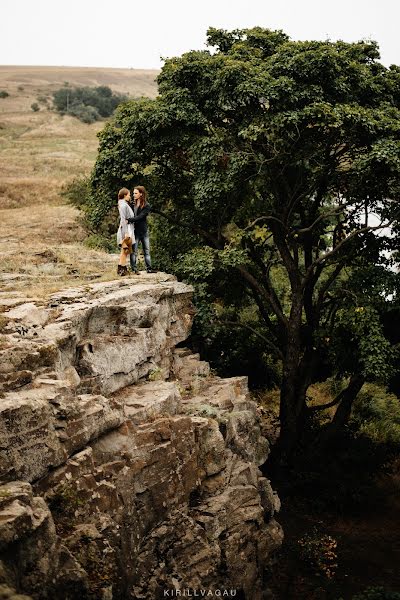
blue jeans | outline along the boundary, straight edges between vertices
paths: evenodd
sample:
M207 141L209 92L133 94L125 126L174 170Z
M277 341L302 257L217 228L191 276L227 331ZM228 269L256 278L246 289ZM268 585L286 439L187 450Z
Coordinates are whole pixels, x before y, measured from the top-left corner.
M137 236L133 247L133 251L130 255L130 262L132 270L135 271L137 270L137 260L139 240L142 244L142 245L146 267L147 269L151 269L150 245L148 232L142 236Z

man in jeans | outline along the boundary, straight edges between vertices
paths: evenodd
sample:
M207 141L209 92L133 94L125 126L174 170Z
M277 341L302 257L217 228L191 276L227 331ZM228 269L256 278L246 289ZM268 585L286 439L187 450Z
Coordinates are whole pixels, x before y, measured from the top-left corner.
M151 267L150 244L147 223L147 217L151 210L151 206L147 201L147 194L145 188L142 186L138 186L134 188L133 194L134 204L133 208L134 212L134 217L127 219L128 223L133 223L135 227L135 243L133 248L133 252L130 256L130 262L133 273L138 274L137 265L138 244L141 242L143 250L146 267L148 273L156 272Z

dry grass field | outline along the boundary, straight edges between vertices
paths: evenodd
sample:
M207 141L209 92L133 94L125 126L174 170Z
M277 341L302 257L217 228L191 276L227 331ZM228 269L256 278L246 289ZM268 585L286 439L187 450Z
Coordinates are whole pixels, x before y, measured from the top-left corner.
M10 95L0 99L0 274L1 296L9 299L18 292L28 297L36 297L69 285L75 285L84 281L114 277L115 269L115 257L87 249L82 243L86 235L79 223L79 211L64 203L60 193L62 186L76 177L89 174L96 158L98 141L97 134L104 125L103 121L88 125L72 117L62 116L47 108L44 98L50 107L52 93L67 82L71 87L108 85L113 91L127 94L131 97L144 96L155 97L157 90L155 81L156 71L125 69L105 69L61 67L22 67L0 66L0 88ZM34 113L30 107L36 101L41 110Z

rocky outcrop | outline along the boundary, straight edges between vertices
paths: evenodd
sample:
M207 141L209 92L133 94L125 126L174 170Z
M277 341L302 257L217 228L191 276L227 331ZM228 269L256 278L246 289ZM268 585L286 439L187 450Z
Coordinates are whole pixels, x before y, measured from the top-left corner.
M12 599L26 593L35 599L81 600L176 597L188 590L212 592L234 591L238 598L261 599L266 587L262 577L282 539L282 531L274 517L280 501L259 469L270 449L260 430L257 406L249 397L246 378L221 379L210 374L209 365L187 349L176 346L188 337L192 321L191 289L168 275L147 276L145 282L122 280L62 291L43 303L18 303L2 311L0 348L1 393L0 408L0 582Z

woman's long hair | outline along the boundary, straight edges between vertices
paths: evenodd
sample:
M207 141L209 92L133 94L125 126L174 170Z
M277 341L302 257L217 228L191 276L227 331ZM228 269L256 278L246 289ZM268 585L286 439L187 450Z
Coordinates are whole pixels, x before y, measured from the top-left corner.
M133 189L137 189L140 193L141 195L139 199L139 203L138 204L141 209L146 205L147 201L147 193L145 188L143 187L145 186L138 185L140 186L135 186L135 188Z
M128 189L124 187L125 188L121 188L118 193L118 200L125 198L129 193L129 191Z

